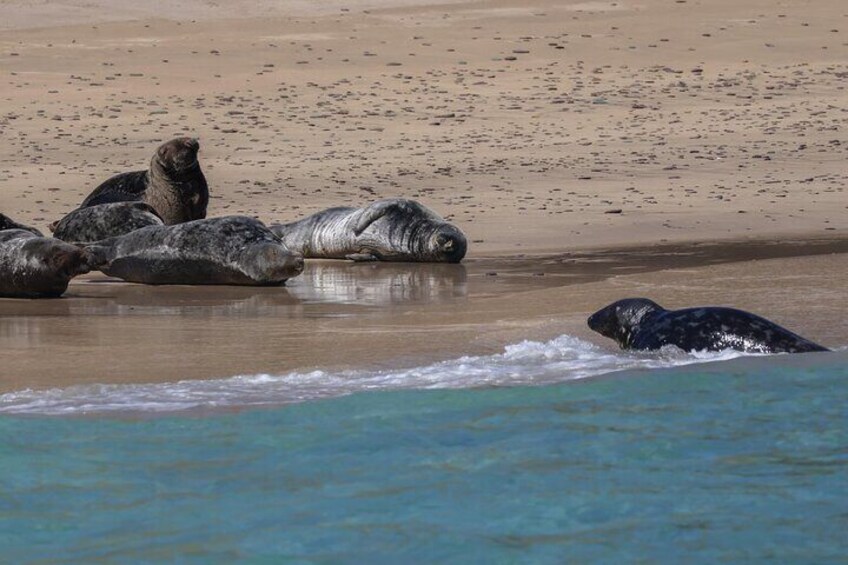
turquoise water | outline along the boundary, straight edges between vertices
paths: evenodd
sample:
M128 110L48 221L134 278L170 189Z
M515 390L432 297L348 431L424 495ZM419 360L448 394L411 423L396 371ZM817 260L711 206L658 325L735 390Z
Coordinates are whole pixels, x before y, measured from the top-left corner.
M718 562L843 563L848 551L848 352L741 359L679 367L638 369L562 384L506 388L378 391L273 407L165 413L96 411L91 416L44 416L28 397L29 415L0 414L0 545L4 561L12 563L182 562L465 563L714 563Z

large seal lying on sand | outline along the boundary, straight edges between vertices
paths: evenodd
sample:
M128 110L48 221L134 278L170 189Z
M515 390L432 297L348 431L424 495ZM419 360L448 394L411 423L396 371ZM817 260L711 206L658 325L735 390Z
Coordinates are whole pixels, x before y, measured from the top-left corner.
M167 225L205 218L209 196L207 182L200 168L197 158L199 144L197 140L190 138L176 138L161 145L153 156L148 170L123 173L112 177L101 184L84 200L80 207L87 207L108 203L128 201L142 201L152 206Z
M245 285L266 286L283 284L286 280L299 274L303 268L303 256L290 251L260 222L251 218L236 216L199 220L171 226L152 226L139 229L128 234L87 245L87 249L102 257L105 263L99 270L106 274L132 282L152 284L223 285Z
M93 206L74 210L52 227L54 237L68 242L91 242L119 236L147 226L163 225L163 221L151 206L142 202L119 202Z
M364 208L341 207L328 209L293 223L271 225L271 230L280 237L286 246L308 258L347 259L362 261L374 260L459 263L465 255L467 248L467 239L458 228L447 222L434 212L415 201L406 199L389 199L376 202Z
M618 342L622 349L655 350L667 345L673 345L685 351L718 351L730 349L753 353L794 353L823 351L827 349L793 333L770 321L756 315L736 309L720 307L702 307L668 311L650 300L642 298L632 298L618 301L598 311L588 318L588 324L591 329Z
M99 263L91 253L87 251L53 238L45 238L26 230L16 229L0 230L0 297L29 298L58 297L67 289L70 279L78 275L86 273L97 267Z
M0 213L0 231L5 230L13 230L11 229L23 230L39 236L43 236L42 232L36 229L16 222L4 214Z

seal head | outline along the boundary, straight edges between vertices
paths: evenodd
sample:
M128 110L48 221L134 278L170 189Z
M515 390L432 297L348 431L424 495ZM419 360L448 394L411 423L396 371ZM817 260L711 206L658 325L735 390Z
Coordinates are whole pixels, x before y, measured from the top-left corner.
M666 311L660 306L647 298L631 298L617 301L592 314L587 321L589 327L594 331L617 342L623 348L629 348L635 335L646 320L657 313Z

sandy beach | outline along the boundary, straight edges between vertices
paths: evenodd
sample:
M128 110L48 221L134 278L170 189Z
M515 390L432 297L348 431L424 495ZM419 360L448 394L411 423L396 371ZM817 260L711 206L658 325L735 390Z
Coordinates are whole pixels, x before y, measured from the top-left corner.
M62 300L0 300L1 391L98 382L147 382L340 367L415 365L423 360L497 351L507 343L568 333L604 344L585 327L585 315L623 296L648 296L672 308L714 303L750 309L828 346L845 347L848 261L847 153L848 7L836 0L776 5L769 1L520 2L516 0L469 2L382 1L174 3L154 9L128 2L0 1L0 132L0 212L43 229L71 210L99 183L115 173L145 168L157 144L177 135L197 136L211 195L209 215L247 214L265 221L290 221L333 205L360 205L393 195L417 199L458 224L470 236L469 256L462 265L403 265L309 262L303 275L276 289L135 286L92 274L76 279Z

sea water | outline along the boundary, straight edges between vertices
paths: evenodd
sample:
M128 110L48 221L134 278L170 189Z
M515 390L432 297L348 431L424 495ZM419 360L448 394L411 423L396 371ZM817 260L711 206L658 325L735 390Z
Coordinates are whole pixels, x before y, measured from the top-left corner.
M693 355L671 352L652 355L623 354L564 336L549 342L514 344L498 355L469 357L398 371L266 375L154 385L86 387L0 395L0 544L3 562L16 563L183 562L460 563L709 563L724 562L839 563L848 555L848 352L736 358L729 354Z

